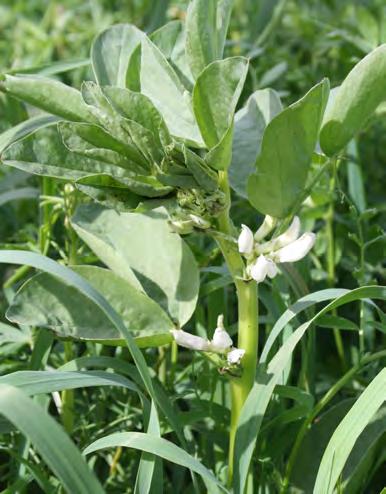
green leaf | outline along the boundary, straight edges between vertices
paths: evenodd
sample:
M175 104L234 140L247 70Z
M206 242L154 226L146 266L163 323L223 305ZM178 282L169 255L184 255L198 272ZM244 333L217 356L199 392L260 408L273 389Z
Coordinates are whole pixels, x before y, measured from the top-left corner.
M11 321L20 325L35 326L52 330L57 336L85 340L121 340L122 336L117 331L101 309L95 308L95 304L75 289L49 274L41 273L28 280L17 292L5 316ZM73 271L79 274L100 292L122 318L126 326L133 336L138 338L140 346L157 345L161 342L167 343L172 339L169 332L174 326L163 310L154 302L124 279L110 271L96 266L74 266Z
M323 150L329 157L343 150L349 142L365 125L378 106L386 97L384 86L384 81L386 77L386 43L371 52L358 63L351 71L338 89L333 102L327 110L323 121L320 139L320 143Z
M51 79L38 76L16 76L6 75L5 79L2 83L9 94L22 100L47 112L70 121L76 121L95 122L95 119L86 106L83 101L79 91L56 80Z
M62 61L58 61L40 64L21 68L22 67L17 67L6 72L11 75L16 74L16 75L23 74L37 74L47 76L55 75L60 74L77 69L87 67L90 65L90 59L86 58L88 59L83 59Z
M156 45L165 56L176 72L184 86L189 90L191 90L193 86L193 78L187 60L185 48L186 38L185 25L182 21L174 20L169 22L152 33L149 37L152 42Z
M106 163L82 156L72 152L64 145L56 125L41 129L10 146L3 154L2 158L5 165L11 166L32 173L45 176L49 176L61 179L74 180L88 175L98 173L113 174L117 177L122 176L126 173L122 168L115 167Z
M254 92L247 101L246 105L235 114L232 150L232 161L229 170L229 178L231 186L241 197L247 198L247 182L249 177L255 170L255 165L257 157L260 152L261 144L265 128L274 117L282 111L282 107L279 95L273 89L262 89Z
M0 134L0 157L4 150L10 146L10 145L41 128L51 125L59 120L57 117L50 115L38 115L28 119L9 129Z
M218 179L217 175L206 163L201 157L192 151L188 148L185 147L183 148L185 163L187 167L191 172L198 184L205 190L209 192L216 190L218 187Z
M90 444L84 451L86 455L102 449L120 447L128 447L154 454L166 460L187 468L220 487L224 492L228 492L209 470L205 467L195 458L171 442L165 439L144 433L134 432L125 432L121 433L115 433L104 437Z
M102 386L117 386L125 388L138 393L139 389L133 382L122 376L110 372L98 371L64 371L57 370L53 371L21 371L8 374L0 377L0 385L10 385L19 389L27 395L34 395L69 389L77 389L85 387Z
M127 163L118 159L117 154L109 154L88 144L86 140L73 135L66 125L60 127L65 135L66 143L82 153L70 151L64 144L56 125L41 129L10 146L4 153L2 158L4 164L30 173L73 181L85 180L86 184L91 186L94 181L99 187L104 180L103 176L110 176L112 183L118 183L125 186L134 193L148 197L156 197L168 194L172 189L163 185L153 176L135 174L133 170L124 168L89 156L95 156L122 164ZM102 131L94 135L94 131L80 124L76 129L90 140L91 133L95 139L98 134L104 135Z
M32 199L37 199L40 193L39 189L30 187L16 188L18 189L9 190L8 192L0 193L0 207L7 203L11 201L19 200Z
M276 322L271 331L265 343L260 359L261 364L267 361L270 352L276 340L290 322L299 314L311 307L319 303L334 299L350 292L345 289L324 289L307 295L299 299L284 312Z
M0 323L0 345L6 343L10 343L10 342L14 343L31 344L32 342L31 334L27 331L22 330L1 322Z
M303 492L312 492L321 459L329 441L334 431L350 409L356 400L351 398L342 401L333 406L327 411L315 420L302 442L291 478L291 485ZM368 453L370 456L370 460L374 460L374 451L372 447L379 439L386 430L386 408L382 407L373 419L366 427L358 438L346 462L345 467L342 472L341 483L341 487L345 490L355 478L356 475L363 473L362 469L367 460ZM348 490L346 492L360 492L360 490ZM363 489L363 482L367 480L362 476L361 481Z
M248 60L242 57L233 57L227 59L213 62L201 73L196 82L193 92L193 105L194 111L201 133L208 148L210 149L214 147L221 141L231 125L238 100L242 90L248 69Z
M329 92L329 81L325 79L315 86L301 99L284 110L269 123L264 133L260 154L256 162L256 173L249 177L247 188L249 201L261 213L279 218L287 216L304 188L313 155L317 142L319 130Z
M75 153L80 154L86 157L97 160L129 170L134 173L145 173L148 171L141 164L134 161L135 157L129 152L127 147L108 133L103 130L100 126L82 123L60 122L58 128L64 144L69 150Z
M157 468L157 474L162 474L162 464L160 458L148 452L142 452L141 458L137 472L136 482L134 490L134 494L151 494L152 490L152 484L154 490L154 483L159 483L160 479L155 476ZM160 430L159 423L154 403L152 402L147 434L160 437Z
M386 399L386 369L382 369L379 373L371 382L363 392L339 425L332 436L327 446L320 465L314 487L313 494L332 494L346 462L358 438L377 411L383 404Z
M149 40L146 39L142 42L141 49L141 62L140 77L141 91L144 95L148 96L163 117L170 132L174 136L183 139L189 144L199 147L203 147L202 139L194 117L190 95L180 81L175 71L158 48Z
M119 214L115 211L106 209L98 205L80 205L72 222L73 226L79 235L108 267L121 276L127 279L127 269L132 270L148 295L159 303L170 315L173 320L182 326L189 320L196 306L199 286L199 278L197 265L193 255L189 248L181 238L170 230L167 216L164 210L158 209L145 214L129 213L123 213Z
M104 492L98 480L93 474L79 451L60 426L38 405L17 388L4 384L0 384L0 412L28 438L45 462L61 482L67 492L83 494L103 494Z
M92 45L91 52L92 65L95 77L100 86L108 85L122 87L126 87L126 76L130 58L134 50L145 36L145 34L133 25L129 24L117 24L108 28L97 36Z
M76 188L97 202L108 208L123 212L135 210L144 198L130 191L122 184L111 179L111 177L99 175L101 176L81 179L74 184ZM90 179L90 184L88 183Z
M44 271L52 275L57 277L78 289L80 293L84 294L95 303L95 305L102 309L118 331L124 336L125 340L145 386L151 396L158 405L158 398L155 394L151 377L144 358L141 352L135 343L133 338L120 317L103 296L78 274L54 261L42 255L26 251L8 250L0 250L0 263L11 264L18 264L27 265ZM160 409L165 408L161 403Z
M162 117L149 98L142 94L126 89L111 87L104 87L103 92L116 111L125 117L138 123L151 132L160 150L164 147L171 144L171 138L165 123Z
M191 70L195 78L212 62L222 58L232 8L233 0L194 0L189 3L186 19L186 29L187 33L186 44L186 52Z

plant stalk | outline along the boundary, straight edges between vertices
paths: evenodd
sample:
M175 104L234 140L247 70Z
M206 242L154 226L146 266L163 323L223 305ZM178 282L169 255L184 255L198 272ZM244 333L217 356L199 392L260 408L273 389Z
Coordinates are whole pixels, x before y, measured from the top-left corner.
M224 235L215 236L224 257L235 284L238 303L238 348L245 349L245 354L242 360L242 376L231 380L231 418L229 442L228 484L232 483L234 467L234 449L236 432L241 410L246 399L253 385L255 378L257 363L258 339L258 300L257 283L243 280L244 270L244 263L234 243L231 238L233 233L229 214L230 204L230 193L227 172L219 171L220 186L226 196L226 207L218 219L219 232Z
M336 171L338 164L337 159L333 164L332 176L330 182L331 201L327 212L326 219L327 247L327 281L329 287L334 287L336 275L335 270L335 247L334 230L333 226L335 210L334 205L334 192L336 180ZM346 365L343 341L339 328L333 328L333 332L337 351L343 371L346 369ZM336 316L336 311L334 310L332 315Z

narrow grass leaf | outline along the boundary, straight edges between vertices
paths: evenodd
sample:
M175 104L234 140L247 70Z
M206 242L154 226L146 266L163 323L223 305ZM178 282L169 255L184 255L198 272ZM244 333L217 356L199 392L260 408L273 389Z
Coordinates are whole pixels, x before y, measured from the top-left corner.
M154 454L166 460L187 468L221 487L224 492L228 492L207 468L202 465L202 463L174 444L162 438L144 433L132 432L117 433L106 436L92 443L84 450L84 454L89 454L102 449L110 448L114 448L119 446L132 448Z
M60 426L32 400L25 395L22 391L12 386L0 384L0 412L24 434L31 442L42 457L45 462L60 480L68 493L87 494L103 494L104 492L98 480L91 471L78 450Z
M313 492L315 494L332 494L334 490L346 462L358 438L362 432L386 399L386 369L382 369L379 373L371 382L363 392L339 425L332 436L327 446L321 462L319 468Z

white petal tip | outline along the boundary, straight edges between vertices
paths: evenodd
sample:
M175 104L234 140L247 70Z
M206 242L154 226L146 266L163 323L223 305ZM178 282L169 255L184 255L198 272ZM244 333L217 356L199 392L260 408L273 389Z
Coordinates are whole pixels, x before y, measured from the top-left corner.
M241 349L233 348L227 355L227 361L229 365L239 365L245 353L245 349Z

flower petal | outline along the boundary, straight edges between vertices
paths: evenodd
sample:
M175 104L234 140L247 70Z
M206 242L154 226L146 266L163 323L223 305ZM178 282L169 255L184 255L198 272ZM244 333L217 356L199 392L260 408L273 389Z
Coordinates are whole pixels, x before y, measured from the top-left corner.
M241 232L238 238L238 249L241 254L248 255L252 253L254 245L254 241L253 234L249 227L243 224Z
M250 276L258 283L262 282L266 278L268 271L269 264L269 260L263 255L260 255L251 267L250 266L249 272Z
M233 348L227 355L227 361L229 365L238 365L243 357L245 353L244 349Z
M268 263L267 274L269 278L273 279L278 273L278 269L275 263L270 259L268 259Z
M268 215L266 215L263 222L259 228L256 232L254 236L254 240L257 242L261 241L264 238L270 233L276 224L277 220L274 218Z
M215 331L212 339L210 343L211 350L217 353L224 353L233 345L233 341L227 332L224 328L218 327Z
M300 238L279 250L275 254L273 258L274 261L280 263L291 262L295 262L305 257L312 248L315 242L316 237L314 233L310 232L303 234Z
M183 347L194 350L203 351L210 351L210 344L208 340L203 338L186 332L182 330L170 330L177 344Z
M277 237L272 239L269 241L262 244L256 246L257 253L262 254L268 253L279 249L287 245L296 240L299 236L301 224L300 223L299 217L295 216L291 224L287 230L282 234Z

